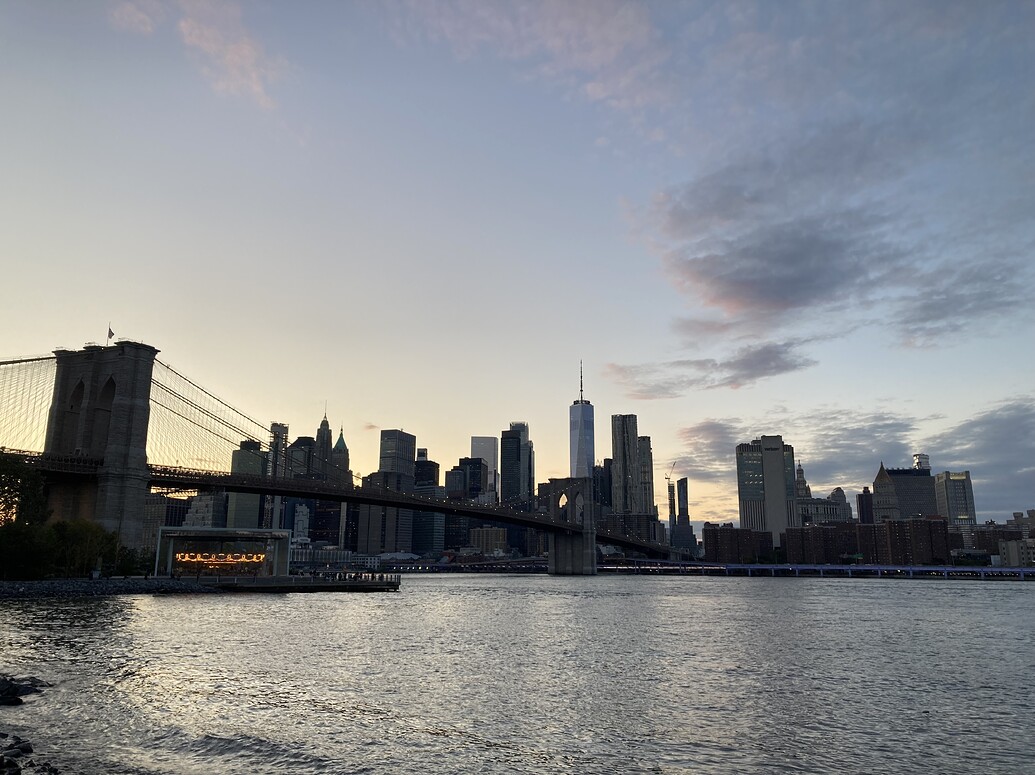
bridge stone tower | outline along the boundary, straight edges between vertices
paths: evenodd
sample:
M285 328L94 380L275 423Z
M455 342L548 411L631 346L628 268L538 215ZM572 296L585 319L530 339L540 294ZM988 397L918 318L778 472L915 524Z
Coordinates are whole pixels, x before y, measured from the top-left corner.
M55 387L48 420L44 452L48 455L93 458L101 461L95 482L85 483L72 478L56 479L48 485L50 507L54 517L61 519L80 518L92 519L119 536L122 543L132 548L143 545L144 505L149 483L146 449L150 409L150 394L153 366L158 350L150 345L126 341L107 347L88 345L79 351L57 350Z
M552 575L597 575L596 534L597 507L593 498L593 484L591 478L549 479L550 514L553 519L582 526L582 532L550 532L549 539L548 573Z

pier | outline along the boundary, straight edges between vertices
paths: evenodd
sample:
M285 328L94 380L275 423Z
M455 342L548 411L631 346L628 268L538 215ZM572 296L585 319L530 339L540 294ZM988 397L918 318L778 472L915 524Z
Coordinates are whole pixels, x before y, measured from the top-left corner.
M384 573L342 572L324 576L303 576L299 575L279 576L200 576L198 583L212 586L222 591L252 593L279 593L352 592L399 592L401 580L400 574Z

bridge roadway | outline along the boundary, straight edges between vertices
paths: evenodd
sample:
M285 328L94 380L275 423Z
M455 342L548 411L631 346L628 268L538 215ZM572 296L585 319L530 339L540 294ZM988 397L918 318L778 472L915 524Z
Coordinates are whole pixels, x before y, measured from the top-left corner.
M441 500L369 486L338 485L324 480L298 479L271 479L266 477L165 466L149 465L151 487L156 488L198 490L222 489L228 491L267 495L276 495L411 509L417 511L441 513L494 521L542 530L560 532L583 533L583 526L574 522L552 519L549 514L516 510L455 500ZM59 456L16 450L1 450L10 454L16 454L44 471L69 475L96 476L103 460L78 456ZM670 557L673 553L672 547L596 528L596 542L632 550L656 557Z

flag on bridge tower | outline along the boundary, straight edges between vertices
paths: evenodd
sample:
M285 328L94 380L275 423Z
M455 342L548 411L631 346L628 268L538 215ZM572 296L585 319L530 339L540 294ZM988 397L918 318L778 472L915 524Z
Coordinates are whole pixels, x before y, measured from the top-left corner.
M114 333L111 328L109 322L107 337L108 342L109 344L114 335Z

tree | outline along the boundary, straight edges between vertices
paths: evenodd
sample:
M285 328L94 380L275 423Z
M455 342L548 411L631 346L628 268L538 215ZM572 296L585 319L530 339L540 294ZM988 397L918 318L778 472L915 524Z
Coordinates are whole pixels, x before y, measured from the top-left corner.
M0 453L0 526L17 521L24 525L43 525L49 517L44 479L41 473L27 462L23 456L10 453Z

